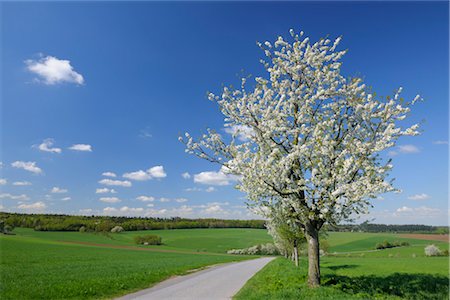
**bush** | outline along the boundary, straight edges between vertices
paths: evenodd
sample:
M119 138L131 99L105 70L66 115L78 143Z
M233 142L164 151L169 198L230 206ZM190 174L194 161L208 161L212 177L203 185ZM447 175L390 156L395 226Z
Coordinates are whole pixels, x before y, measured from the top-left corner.
M81 226L79 229L79 232L86 232L86 227L85 226Z
M161 245L162 243L162 239L160 236L154 235L145 235L143 236L136 236L135 235L134 240L136 244L145 245Z
M384 249L392 248L397 247L409 246L410 244L407 242L406 241L400 242L399 241L389 242L385 240L381 243L377 243L375 246L375 248L379 250Z
M426 246L424 250L425 250L425 255L428 256L440 256L442 253L440 249L436 246L434 244Z
M279 252L275 245L270 243L265 244L257 245L248 248L240 249L235 249L229 250L228 249L227 254L244 255L279 255Z
M116 226L111 229L111 233L119 233L124 231L124 228L120 226Z

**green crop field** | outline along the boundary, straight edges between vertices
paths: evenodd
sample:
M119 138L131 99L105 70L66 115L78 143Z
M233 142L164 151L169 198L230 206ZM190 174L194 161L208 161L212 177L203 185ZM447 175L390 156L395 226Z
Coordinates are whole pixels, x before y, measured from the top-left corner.
M182 274L208 265L246 259L250 257L234 256L224 254L227 249L250 246L254 244L269 241L266 231L250 229L208 229L170 230L139 232L130 232L106 235L102 234L71 232L41 232L30 229L17 228L14 235L1 235L1 276L0 299L27 299L110 298L148 287L173 275ZM138 246L133 243L133 236L141 234L157 234L163 237L164 246L156 246L152 247ZM156 251L140 251L150 247ZM195 253L198 251L206 251L211 253ZM167 250L173 252L160 252Z
M403 238L393 234L330 232L327 238L330 245L329 251L331 255L321 257L322 286L317 289L308 289L307 284L307 263L306 258L301 258L300 267L296 268L290 261L283 258L279 258L269 264L249 281L236 296L236 300L251 299L416 299L449 299L449 257L426 257L423 250L426 245L435 244L442 250L448 249L449 245L445 242ZM411 246L386 249L375 251L375 244L384 241L407 241Z
M184 274L191 270L214 264L252 258L248 256L233 256L225 254L226 250L246 247L271 241L271 237L263 229L185 229L125 232L118 234L81 233L76 232L46 232L16 227L14 235L0 235L1 257L1 276L0 299L107 299L148 287L173 275ZM248 282L235 298L240 299L348 299L355 298L370 299L374 298L387 299L447 299L448 281L448 257L424 257L424 247L432 243L443 249L448 249L448 244L443 242L401 238L393 234L359 233L340 233L330 232L327 237L330 255L322 258L323 287L315 290L308 289L306 285L306 260L302 257L300 269L295 268L291 262L283 258L274 260ZM137 246L133 241L135 235L156 234L163 238L163 246ZM411 246L374 251L375 244L384 241L408 241Z

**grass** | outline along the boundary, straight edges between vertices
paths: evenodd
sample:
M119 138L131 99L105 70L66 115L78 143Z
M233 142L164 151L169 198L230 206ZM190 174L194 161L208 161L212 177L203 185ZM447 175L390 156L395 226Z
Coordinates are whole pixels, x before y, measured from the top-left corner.
M239 300L266 299L448 299L448 258L443 257L433 258L418 258L412 263L410 259L350 258L333 258L323 258L321 270L322 274L322 286L314 290L307 287L307 271L306 260L302 258L300 268L296 268L290 261L283 258L278 258L270 263L252 278L248 282L233 299Z
M16 235L0 235L1 274L0 299L101 299L114 297L148 287L171 276L183 274L191 270L214 264L247 259L251 257L218 254L224 250L259 241L258 236L264 237L265 231L256 232L243 229L222 230L222 229L174 231L158 231L144 232L161 235L166 246L157 249L171 248L182 252L174 253L147 251L133 243L133 236L144 233L143 232L109 235L69 232L37 232L27 229L15 229ZM105 245L101 247L77 244L67 244L59 241L85 242ZM189 246L186 239L191 234L197 244ZM199 254L195 253L197 247L212 252ZM126 245L138 249L117 249L113 247ZM220 246L213 245L221 240Z
M224 253L228 250L232 249L249 247L258 244L271 242L272 238L268 235L266 230L258 229L187 229L165 230L143 231L133 231L114 234L104 234L69 232L46 232L23 228L17 228L14 232L21 236L34 239L45 240L51 242L59 242L63 241L70 242L84 242L108 245L129 245L138 246L134 242L134 236L152 234L157 235L162 237L163 246L144 246L147 248L152 248L169 250L201 252Z
M266 230L254 229L194 229L139 231L116 234L102 234L71 232L41 232L30 229L17 228L13 236L0 235L1 280L0 299L102 299L115 297L148 287L174 275L184 274L191 270L214 264L247 259L251 257L226 255L226 250L247 247L272 241ZM448 249L448 243L402 238L392 234L356 233L332 233L328 234L329 250L338 254L321 258L322 286L318 289L308 289L306 282L306 260L302 257L300 269L295 268L291 262L282 258L274 260L249 281L235 298L238 299L448 299L448 257L424 257L424 246L434 243L442 249ZM136 235L155 234L162 237L163 246L139 246L132 241ZM408 241L411 246L374 251L375 244L384 241Z
M271 262L251 279L234 298L238 300L265 299L448 299L449 289L449 257L424 257L424 247L429 244L435 244L442 249L448 249L448 244L444 242L412 239L402 239L393 234L359 233L329 233L328 240L330 247L330 252L341 252L333 256L326 256L321 258L322 287L315 289L310 289L307 285L307 262L305 257L300 260L300 268L295 268L292 262L283 258L279 258ZM384 240L392 241L396 240L409 242L411 246L401 247L369 252L365 252L374 249L375 244Z

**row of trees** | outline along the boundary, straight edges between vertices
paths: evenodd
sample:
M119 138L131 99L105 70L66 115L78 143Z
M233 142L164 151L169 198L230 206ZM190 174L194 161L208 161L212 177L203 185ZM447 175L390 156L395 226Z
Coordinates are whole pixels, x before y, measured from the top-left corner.
M108 232L116 226L121 226L125 231L170 229L207 228L264 228L265 221L261 220L232 220L210 219L194 219L172 218L147 218L125 217L91 216L51 215L53 214L28 214L8 213L0 212L0 220L6 225L13 227L33 228L40 231L79 231L82 226L84 231Z
M418 135L418 123L401 128L398 124L410 113L410 106L421 97L416 96L413 101L407 102L400 97L401 87L396 91L393 97L380 97L364 84L362 78L341 76L342 58L347 50L336 50L342 38L333 40L323 38L314 43L301 32L297 34L291 29L291 38L286 40L281 36L274 42L258 43L266 57L262 62L267 72L267 77L256 77L254 83L249 86L247 78L243 78L240 88L226 87L217 95L210 93L209 100L216 101L225 118L225 126L235 132L230 139L210 129L197 140L188 133L179 139L186 145L187 152L220 165L222 172L232 174L240 178L237 188L246 193L251 206L269 220L269 231L282 251L298 252L297 245L301 235L306 238L308 247L308 280L310 287L320 286L319 233L325 224L334 225L361 213L367 213L370 201L379 194L396 190L387 176L392 168L391 159L385 160L380 154L393 147L399 137Z
M362 232L381 232L404 233L420 233L443 234L449 234L449 226L435 226L415 224L397 225L375 224L364 222L360 224L343 224L332 226L326 226L326 231L345 232L353 232L357 231Z

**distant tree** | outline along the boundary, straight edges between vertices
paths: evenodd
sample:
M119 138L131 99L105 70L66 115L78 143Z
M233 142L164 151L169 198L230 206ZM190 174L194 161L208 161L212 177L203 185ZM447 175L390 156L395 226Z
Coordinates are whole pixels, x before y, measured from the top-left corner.
M309 269L308 282L311 287L320 286L319 231L325 223L336 224L354 214L366 213L371 199L382 193L394 191L391 181L387 181L388 174L392 167L390 160L385 161L379 156L380 152L394 146L397 139L402 136L413 136L418 134L418 124L401 128L397 123L406 118L410 110L410 106L421 97L417 96L409 103L400 98L401 88L392 97L382 98L366 87L361 78L341 76L341 60L347 50L336 50L341 38L332 41L326 37L312 44L308 37L304 38L302 32L296 34L291 30L292 39L287 41L280 36L274 43L259 44L267 58L263 63L268 73L266 78L256 76L254 86L247 87L248 78L243 78L241 88L225 87L219 95L209 93L209 99L217 102L226 122L225 126L234 132L230 141L210 128L200 139L194 140L189 133L179 139L186 144L186 151L199 157L223 165L222 171L241 176L237 188L247 193L249 201L257 206L270 206L281 203L290 210L289 220L303 228L308 242Z

